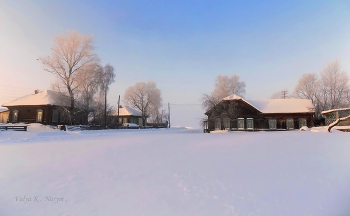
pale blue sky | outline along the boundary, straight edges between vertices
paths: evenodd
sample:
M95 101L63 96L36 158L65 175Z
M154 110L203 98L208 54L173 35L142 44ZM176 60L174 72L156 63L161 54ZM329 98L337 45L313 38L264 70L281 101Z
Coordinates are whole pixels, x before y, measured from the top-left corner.
M331 61L338 60L345 71L350 72L350 1L332 1L316 0L302 1L296 0L282 3L281 1L227 1L191 0L181 1L177 0L161 1L44 1L0 0L0 105L16 97L31 93L36 89L48 89L50 83L55 79L53 75L45 72L37 58L50 54L50 48L56 34L62 34L70 30L75 30L84 34L93 35L97 53L103 65L109 63L115 67L117 75L116 82L111 86L110 102L115 103L119 93L122 97L127 87L139 81L154 80L162 91L163 103L184 104L198 104L202 94L212 92L215 78L219 74L232 75L236 72L246 83L246 99L265 99L270 97L273 93L282 89L293 90L300 76L307 72L319 72ZM196 126L202 111L200 106L192 105L185 106L173 105L173 121L175 125Z

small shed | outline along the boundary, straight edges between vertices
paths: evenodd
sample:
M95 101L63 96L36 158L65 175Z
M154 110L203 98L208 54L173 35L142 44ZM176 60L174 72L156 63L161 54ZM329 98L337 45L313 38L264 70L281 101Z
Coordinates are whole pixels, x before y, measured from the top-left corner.
M335 109L323 111L321 114L325 117L325 125L327 126L329 125L338 119L341 118L345 117L350 115L350 108L338 108L340 109ZM347 120L343 121L342 121L338 123L338 126L350 126L350 119Z

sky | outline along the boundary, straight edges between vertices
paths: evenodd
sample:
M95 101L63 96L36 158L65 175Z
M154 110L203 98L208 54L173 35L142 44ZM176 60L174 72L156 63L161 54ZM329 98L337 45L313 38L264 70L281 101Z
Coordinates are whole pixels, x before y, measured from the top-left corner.
M153 80L161 91L164 104L163 108L167 110L167 102L171 107L172 125L197 127L203 112L200 100L203 93L210 93L213 89L216 76L220 74L229 75L237 74L246 84L246 99L269 99L275 92L285 89L292 92L302 74L310 72L318 73L330 62L338 59L343 71L350 72L350 2L335 0L283 1L213 1L207 0L129 1L93 1L63 0L59 1L35 0L0 0L0 105L18 97L33 93L35 89L43 90L50 88L50 83L55 82L55 76L45 71L38 58L50 55L55 36L73 30L94 37L95 53L100 57L102 66L108 63L115 67L116 81L111 86L108 101L115 105L119 94L123 98L125 90L137 82Z

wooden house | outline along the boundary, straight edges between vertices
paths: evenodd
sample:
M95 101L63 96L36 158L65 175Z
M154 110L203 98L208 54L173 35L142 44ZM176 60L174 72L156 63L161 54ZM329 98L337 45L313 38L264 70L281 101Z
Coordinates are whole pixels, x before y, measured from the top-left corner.
M314 107L311 100L303 99L281 99L259 100L246 100L236 95L232 95L225 98L215 106L207 111L205 114L208 118L204 124L205 128L205 132L216 130L243 130L247 131L264 130L289 130L301 128L302 126L313 127L314 111Z
M4 107L8 108L9 112L8 123L16 123L20 122L27 123L41 123L47 125L56 125L71 124L67 116L67 111L70 104L69 97L61 93L50 90L45 90L40 92L36 90L34 94L24 96L11 101L2 105ZM75 124L87 124L87 115L77 110L74 119Z
M143 126L142 115L140 111L135 109L128 106L120 106L119 109L119 120L118 117L118 108L115 109L113 113L114 123L117 123L117 121L120 125L126 123L132 123L136 124L140 126Z
M327 126L336 121L337 119L345 117L350 115L350 108L342 108L338 109L335 109L324 111L321 113L325 118L325 125ZM350 126L350 119L347 119L347 120L339 122L338 125L339 126Z

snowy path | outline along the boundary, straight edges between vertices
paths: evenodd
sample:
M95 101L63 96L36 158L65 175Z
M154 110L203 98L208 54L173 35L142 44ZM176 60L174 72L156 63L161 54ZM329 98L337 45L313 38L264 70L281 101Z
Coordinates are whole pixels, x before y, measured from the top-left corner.
M162 215L316 215L350 215L350 133L319 133L294 131L290 132L240 132L221 134L205 134L192 130L152 130L104 131L70 133L53 131L11 132L0 132L0 215L8 216L25 215L55 215L59 216L78 215L147 215L151 216Z

